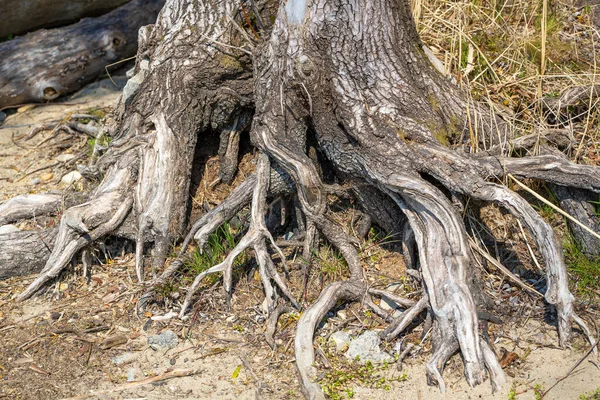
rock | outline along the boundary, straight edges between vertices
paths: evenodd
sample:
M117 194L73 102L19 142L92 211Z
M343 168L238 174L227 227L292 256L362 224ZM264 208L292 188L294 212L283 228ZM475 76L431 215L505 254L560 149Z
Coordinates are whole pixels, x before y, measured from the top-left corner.
M151 348L155 350L167 350L176 347L178 344L178 338L176 334L171 330L167 330L160 334L151 336L148 339L148 343Z
M46 172L48 173L43 173L40 175L40 179L45 182L49 181L54 178L54 174L50 172Z
M1 111L0 112L0 124L5 120L7 116L6 113L5 113Z
M71 154L62 154L56 157L56 161L61 162L63 163L71 160L75 158L75 155Z
M346 357L353 360L358 358L361 363L369 361L373 363L381 363L394 361L394 358L389 354L381 350L379 347L381 341L377 332L373 331L366 331L354 340L352 340L346 353Z
M124 103L137 92L143 81L145 77L145 73L140 72L128 80L123 90L122 101Z
M77 171L73 171L68 173L62 177L61 182L70 185L79 181L82 179L82 175Z
M130 362L134 360L137 356L133 353L131 352L128 352L121 354L112 358L111 360L114 364L119 365L125 364Z
M19 232L20 230L19 228L14 225L10 224L5 225L1 226L0 227L0 234L6 234L14 232Z
M342 352L346 350L350 344L351 343L351 339L350 334L344 331L337 331L331 335L329 340L333 342L335 344L337 353L338 352Z

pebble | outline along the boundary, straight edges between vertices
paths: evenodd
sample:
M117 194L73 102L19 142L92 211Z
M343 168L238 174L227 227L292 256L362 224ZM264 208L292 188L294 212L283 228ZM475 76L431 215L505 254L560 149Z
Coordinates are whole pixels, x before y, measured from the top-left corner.
M77 182L81 180L82 179L82 175L77 171L71 171L62 177L61 182L66 184L69 185Z
M166 330L160 334L151 336L148 339L148 343L151 348L155 350L165 350L173 348L178 345L178 337L174 332L170 330Z
M50 172L46 172L48 173L43 173L40 175L40 179L45 182L49 181L54 178L54 174Z
M72 154L62 154L56 157L56 161L61 162L63 163L71 160L75 158L76 157Z
M128 371L127 381L130 382L134 381L135 379L135 370L134 368L130 368Z
M121 354L112 358L111 360L114 364L119 365L132 361L135 359L135 354L131 352L128 352Z
M388 312L393 310L394 311L392 315L392 317L396 318L400 316L402 313L401 308L399 308L397 304L394 302L385 298L383 296L379 305L384 311Z
M334 343L336 347L336 351L341 352L345 351L347 349L351 342L351 337L348 332L342 331L337 331L331 335L329 340L333 342Z

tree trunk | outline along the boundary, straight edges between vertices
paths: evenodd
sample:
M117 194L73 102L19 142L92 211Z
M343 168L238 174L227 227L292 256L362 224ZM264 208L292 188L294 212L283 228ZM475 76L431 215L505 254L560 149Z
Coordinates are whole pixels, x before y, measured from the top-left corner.
M50 28L70 24L84 17L93 17L101 15L127 2L129 0L86 0L82 1L62 0L21 0L17 1L9 0L0 0L0 14L2 17L2 24L0 24L0 38L12 35L19 35L42 28Z
M155 248L154 267L163 265L168 245L186 234L189 188L197 137L220 139L223 179L228 180L237 162L239 132L249 128L253 145L259 150L256 173L236 188L230 197L191 226L179 254L149 286L163 283L182 265L187 247L193 238L201 249L210 233L248 204L252 212L248 231L224 261L199 275L189 289L180 314L184 315L203 276L221 271L226 292L231 294L234 259L246 248L254 248L269 311L277 313L278 295L299 307L268 253L267 246L282 255L265 223L267 198L287 191L296 198L309 251L319 233L339 250L347 263L351 278L328 285L313 305L304 311L298 323L295 350L302 391L308 399L325 398L315 379L313 333L328 310L340 301L362 301L377 311L371 296L391 296L369 290L353 238L330 218L327 199L329 193L353 194L363 211L375 221L404 233L405 249L417 248L411 257L422 275L424 294L418 302L405 302L406 311L384 332L389 341L402 332L426 309L433 315L433 353L426 370L430 383L445 387L442 375L447 359L460 350L468 383L477 386L489 375L495 390L504 382L504 375L489 344L479 336L477 310L469 285L473 262L468 236L454 199L472 199L499 204L522 221L533 236L546 267L548 284L546 300L557 308L561 345L569 343L573 321L590 335L587 325L575 314L561 247L549 225L515 192L487 179L508 176L541 179L552 183L600 192L599 168L573 164L553 155L513 159L494 151L507 146L509 128L483 107L467 102L465 94L437 72L421 48L407 0L287 0L276 9L269 3L246 7L236 1L204 2L169 0L152 28L141 29L136 71L109 127L114 139L107 153L98 162L106 177L88 202L65 211L53 251L39 278L20 296L24 300L59 273L80 249L92 240L116 231L125 219L137 221L136 269L139 280L144 279L144 244L153 240ZM326 164L333 168L337 181L324 181L320 172ZM308 143L314 143L327 160L310 157ZM351 191L336 183L349 183Z
M107 14L97 18L88 18L70 26L48 30L41 30L0 44L0 108L30 102L39 102L51 100L79 89L105 72L106 65L134 56L137 48L137 34L140 27L154 22L165 0L134 0Z

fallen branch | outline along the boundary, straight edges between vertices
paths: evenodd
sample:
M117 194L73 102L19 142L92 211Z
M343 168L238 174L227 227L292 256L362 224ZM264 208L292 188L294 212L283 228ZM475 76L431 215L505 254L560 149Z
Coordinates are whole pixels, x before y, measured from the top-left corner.
M199 372L193 369L177 369L172 371L171 371L164 374L148 378L143 380L131 382L126 384L120 385L110 389L95 391L91 393L73 397L60 399L63 400L78 400L87 399L96 396L117 392L134 388L141 386L174 378L190 376Z

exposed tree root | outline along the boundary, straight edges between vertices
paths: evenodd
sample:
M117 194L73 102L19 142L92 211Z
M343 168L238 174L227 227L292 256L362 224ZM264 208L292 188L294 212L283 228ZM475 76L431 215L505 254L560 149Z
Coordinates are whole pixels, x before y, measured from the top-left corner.
M81 205L70 208L62 216L59 228L59 232L53 247L52 253L40 274L19 297L20 301L26 299L32 295L45 283L49 280L56 277L68 264L76 253L90 243L116 230L123 221L131 209L133 198L123 190L130 180L130 169L125 166L118 169L116 165L112 170L111 179L107 179L97 190L92 200Z
M314 333L318 324L329 310L339 301L357 301L366 289L364 285L361 281L352 281L346 281L336 282L323 289L317 300L304 312L298 322L295 343L296 364L301 381L301 386L302 392L307 399L325 399L323 392L316 381L317 373L314 365L315 355L313 344Z
M223 262L208 269L197 276L188 291L180 313L180 318L185 314L195 292L205 276L217 272L223 272L223 279L225 291L230 295L232 287L232 275L235 259L250 246L254 249L259 267L259 272L266 298L269 313L273 311L277 302L277 296L272 281L298 310L299 305L283 280L279 275L266 249L267 239L279 254L282 261L286 259L277 246L271 234L265 226L266 205L266 198L269 185L270 169L268 157L262 153L259 158L256 175L256 182L253 190L250 227L248 231Z
M347 2L289 0L279 7L270 38L255 46L235 20L239 4L231 0L215 3L170 0L154 27L141 30L134 89L124 98L115 115L114 140L98 167L109 172L89 202L69 209L64 213L54 248L43 272L20 297L27 298L62 270L77 252L98 238L122 228L124 219L135 223L137 279L144 281L144 252L149 242L154 242L153 268L163 267L169 244L180 240L186 230L190 179L198 135L218 135L222 182L230 182L237 168L240 133L248 127L253 112L250 139L258 151L256 172L233 190L229 197L194 223L184 239L178 255L150 284L138 304L144 306L158 285L165 284L184 263L192 239L202 252L212 232L249 205L251 214L248 230L223 261L199 274L187 291L179 316L184 317L205 276L221 271L226 295L231 298L236 257L251 248L254 252L269 314L266 341L273 347L277 319L289 303L300 310L300 305L273 261L275 253L285 268L285 256L275 242L266 220L269 197L293 194L295 224L304 236L304 258L309 259L321 236L337 248L349 267L349 279L329 284L299 318L295 342L296 362L304 395L311 400L325 398L316 380L314 333L323 316L339 302L360 301L390 323L381 336L393 341L427 310L427 329L431 326L433 350L426 368L428 381L444 390L443 370L450 357L460 350L466 379L472 387L490 377L494 391L506 381L492 348L479 334L479 315L469 279L475 264L467 232L457 205L467 198L498 204L525 224L542 255L548 279L547 301L557 308L561 346L569 343L573 321L596 343L584 321L574 311L561 245L549 226L519 194L493 181L509 176L538 179L559 185L600 192L599 168L574 164L555 154L516 159L504 156L509 132L505 124L484 108L470 103L460 91L437 73L422 54L407 1ZM371 221L402 239L403 255L409 268L423 282L423 294L416 302L366 285L357 240L331 218L327 196L332 193L355 199L363 214L359 237L368 232ZM385 297L406 310L393 320L370 296ZM492 150L479 154L462 151L481 145ZM347 186L341 186L323 176L324 168ZM481 130L473 137L471 122L476 119ZM512 144L527 147L531 141L523 139ZM311 154L312 141L322 155Z
M14 197L0 205L0 226L14 222L23 219L27 219L55 213L60 209L62 202L62 195L59 193L47 193L45 194L27 194Z

